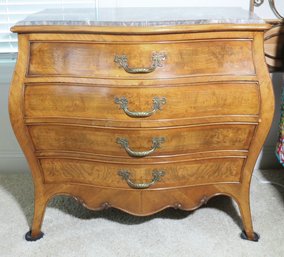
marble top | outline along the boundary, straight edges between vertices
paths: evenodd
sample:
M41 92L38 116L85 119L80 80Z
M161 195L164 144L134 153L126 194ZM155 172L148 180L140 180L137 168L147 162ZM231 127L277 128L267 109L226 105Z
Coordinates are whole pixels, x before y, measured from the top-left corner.
M16 26L49 25L57 25L102 26L136 26L140 27L151 26L176 25L199 24L214 24L218 23L233 24L253 24L264 23L264 21L255 15L244 9L236 7L180 7L178 8L107 8L71 9L47 9L29 16L24 20L17 23Z

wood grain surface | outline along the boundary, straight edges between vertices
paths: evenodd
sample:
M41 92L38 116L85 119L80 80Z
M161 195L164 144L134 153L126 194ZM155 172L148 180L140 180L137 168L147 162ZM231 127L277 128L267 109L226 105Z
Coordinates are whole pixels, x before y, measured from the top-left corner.
M251 241L254 237L249 200L250 182L254 166L270 127L274 109L274 97L270 78L265 62L263 41L264 31L270 27L266 24L226 24L137 28L113 27L39 26L16 26L12 30L19 33L19 55L10 91L9 104L10 119L15 133L29 163L35 185L35 207L31 235L35 238L40 235L46 205L51 198L57 195L70 195L78 199L87 207L94 210L114 207L135 215L149 215L169 207L191 210L203 205L213 196L223 194L232 197L239 206L245 232ZM115 55L126 54L131 68L151 66L151 54L158 51L166 53L167 57L162 66L147 74L129 74L114 62ZM113 100L117 97L127 97L129 111L144 112L153 109L153 97L166 97L166 102L152 116L141 118L131 117ZM152 170L163 170L166 175L147 189L133 189L117 174L120 169L128 170L134 183L149 183L153 178ZM121 145L116 142L118 138L126 138L133 151L146 151L153 148L153 137L164 137L164 142L154 152L143 158L135 158L129 155Z
M130 172L132 180L136 183L146 183L152 180L152 170L160 170L166 172L160 181L153 185L150 189L165 189L175 187L183 187L192 185L231 182L240 182L241 178L241 169L246 159L233 157L229 158L220 157L215 159L206 159L195 161L191 160L187 161L167 163L162 163L150 162L144 165L134 164L127 162L119 164L107 163L98 160L90 161L83 161L68 159L43 159L40 161L44 176L45 183L60 183L87 184L104 187L119 188L129 189L127 183L118 175L118 171L122 170L126 170Z
M183 154L194 152L200 152L218 150L248 150L253 135L255 130L255 124L214 124L199 126L165 128L151 129L127 129L82 127L66 125L34 125L28 127L36 151L63 151L87 153L91 153L98 155L119 156L124 157L129 156L123 147L117 143L117 139L127 139L129 144L129 148L138 152L152 150L153 138L164 138L164 142L150 156L167 156Z
M176 77L184 77L198 75L231 74L250 75L255 74L251 52L252 48L252 44L250 40L229 40L215 39L208 44L208 40L198 40L190 42L156 42L152 43L144 42L134 44L124 43L103 43L65 42L32 42L30 48L30 62L28 70L29 76L37 76L44 75L53 76L57 75L86 77L127 79L162 79ZM134 68L140 67L147 68L151 66L151 57L153 52L163 53L167 56L161 67L157 67L155 71L147 74L130 74L113 61L116 55L126 55L128 59L128 63L129 67ZM66 56L68 56L68 63L66 63Z
M220 82L212 82L207 84L203 83L182 85L175 85L169 86L165 85L144 87L139 86L121 87L115 88L111 86L103 85L70 84L70 83L59 84L51 83L50 84L34 83L26 85L25 90L25 106L24 110L26 118L60 118L97 120L104 121L107 123L118 120L128 122L137 120L137 128L141 119L144 121L153 120L172 120L203 117L246 115L258 115L260 106L259 99L259 87L257 83L233 82L224 83ZM152 116L141 118L137 117L131 117L127 115L120 105L115 103L115 97L120 99L123 97L128 100L128 110L134 112L148 112L153 110L153 99L156 97L160 99L165 98L166 102Z
M271 20L273 21L268 21L272 26L273 24L272 28L267 31L266 31L264 39L266 61L269 67L270 71L283 71L284 69L284 37L284 25L283 21L279 20Z

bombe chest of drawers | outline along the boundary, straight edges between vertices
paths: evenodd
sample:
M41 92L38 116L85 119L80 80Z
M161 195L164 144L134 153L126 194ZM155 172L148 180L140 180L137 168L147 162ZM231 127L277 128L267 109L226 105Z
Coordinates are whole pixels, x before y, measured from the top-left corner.
M31 230L26 235L26 240L36 240L42 237L41 226L47 202L56 195L70 195L78 199L87 207L94 210L114 207L134 215L149 215L170 207L186 210L192 210L206 203L211 197L222 194L233 198L239 206L244 228L242 237L256 242L259 236L253 231L249 200L250 182L254 165L269 130L273 115L274 101L272 88L263 53L263 33L269 26L261 20L238 8L203 9L187 8L65 10L64 14L55 10L47 10L30 17L13 27L11 31L19 33L19 54L10 93L9 105L10 117L14 131L28 161L33 177L35 189L35 201L34 218Z

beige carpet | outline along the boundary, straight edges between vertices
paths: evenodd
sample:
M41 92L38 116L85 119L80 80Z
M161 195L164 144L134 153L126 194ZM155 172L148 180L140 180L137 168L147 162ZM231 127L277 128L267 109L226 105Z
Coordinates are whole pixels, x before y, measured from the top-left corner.
M252 186L252 211L255 230L261 235L259 243L241 240L239 236L241 223L236 205L228 197L217 197L210 200L207 206L192 212L177 211L170 209L150 217L140 218L129 215L113 209L99 212L93 212L85 209L70 198L64 197L57 197L50 203L46 213L43 228L44 238L35 242L26 242L23 235L28 231L33 212L33 200L32 183L30 175L26 173L0 173L0 257L99 257L209 257L284 257L284 171L255 171Z

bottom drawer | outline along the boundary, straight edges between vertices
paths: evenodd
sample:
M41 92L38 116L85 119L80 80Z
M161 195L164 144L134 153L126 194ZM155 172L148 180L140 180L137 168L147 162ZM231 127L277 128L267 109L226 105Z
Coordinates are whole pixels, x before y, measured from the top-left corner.
M148 188L152 189L157 188L167 188L216 183L233 182L239 182L241 177L241 173L245 158L225 157L221 158L217 158L198 160L193 160L163 163L155 163L135 164L123 163L119 164L115 163L107 163L100 161L84 161L64 158L58 159L41 159L41 164L45 183L65 183L88 184L96 186L130 189L133 188Z

